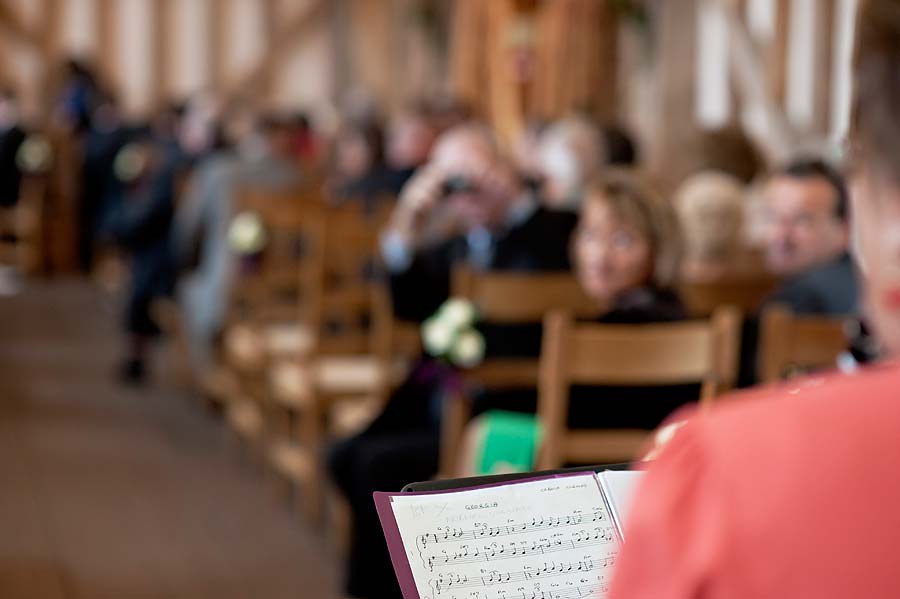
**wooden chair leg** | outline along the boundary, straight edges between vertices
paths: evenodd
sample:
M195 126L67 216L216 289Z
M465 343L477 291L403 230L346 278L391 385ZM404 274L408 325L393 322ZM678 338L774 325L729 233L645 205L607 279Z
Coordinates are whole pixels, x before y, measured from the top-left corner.
M447 396L444 401L441 431L439 463L439 478L453 477L459 471L459 454L466 426L471 414L471 402L463 393L454 393Z
M310 471L304 486L303 498L304 510L309 521L316 528L323 526L324 516L324 475L322 461L322 455L325 439L325 432L324 399L318 394L310 404L309 410L303 416L299 425L302 445L307 447L311 455L311 462Z

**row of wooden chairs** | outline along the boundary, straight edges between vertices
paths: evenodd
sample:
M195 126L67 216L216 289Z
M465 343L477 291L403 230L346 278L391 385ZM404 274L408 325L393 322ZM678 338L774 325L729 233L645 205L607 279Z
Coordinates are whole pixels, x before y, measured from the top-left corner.
M712 318L684 323L649 325L611 325L575 323L596 316L599 307L585 295L572 275L527 275L508 273L477 274L463 269L454 276L453 294L473 301L485 322L512 324L544 322L541 358L491 359L464 373L464 381L483 389L526 388L539 389L538 416L545 432L539 467L552 468L572 460L586 463L631 460L646 440L647 431L567 431L568 389L575 384L604 385L656 385L682 383L700 383L702 391L698 399L706 402L735 385L740 331L740 311L732 307L717 309ZM451 475L466 471L462 446L470 413L470 403L463 395L446 402L441 442L441 473Z
M382 219L368 217L357 210L328 208L314 191L299 193L249 190L241 195L238 210L253 210L265 224L269 241L262 258L248 258L232 294L221 367L199 378L207 392L222 401L228 423L277 474L303 490L304 508L312 521L322 522L325 488L321 451L331 439L358 430L375 414L421 350L418 326L394 321L387 291L371 276L375 269L377 238ZM738 304L751 311L768 291L770 282L757 286L758 293L737 292L738 283L716 293L682 289L692 313L706 318L678 324L626 326L584 324L597 310L570 275L480 274L460 269L453 275L453 295L472 300L485 321L508 324L544 322L544 345L540 359L493 359L463 373L463 379L482 388L539 388L539 416L544 423L544 443L537 465L547 468L571 461L606 461L632 458L646 439L647 431L569 431L565 428L569 387L574 384L646 385L701 382L700 402L706 402L735 384L741 309L721 304ZM447 400L439 468L444 475L459 472L462 440L471 411L465 397ZM798 335L787 335L792 346L764 352L767 372L784 372L791 361L809 368L833 361L833 350L827 360L800 347ZM782 311L780 325L764 328L764 344L785 343L785 338L765 331L788 332Z
M384 217L365 213L354 207L330 208L313 189L300 193L294 191L248 190L240 195L238 212L252 211L264 225L268 240L262 256L237 260L242 271L233 289L223 348L223 365L211 377L217 384L208 386L208 391L222 400L227 421L279 477L302 489L305 509L311 520L320 522L323 514L324 480L321 451L330 439L359 429L378 411L393 384L403 376L405 365L392 353L391 330L384 316L390 312L389 301L375 279L377 235Z
M43 267L43 217L47 180L41 176L27 176L23 178L17 203L10 207L0 207L0 265L15 267L25 274L34 274Z

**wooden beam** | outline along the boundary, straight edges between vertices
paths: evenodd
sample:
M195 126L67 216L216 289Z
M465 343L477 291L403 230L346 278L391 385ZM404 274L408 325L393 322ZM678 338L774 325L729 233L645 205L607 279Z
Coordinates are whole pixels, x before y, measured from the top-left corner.
M827 135L831 124L832 90L832 78L834 67L834 45L835 29L834 25L835 9L835 0L820 0L814 4L814 61L813 72L814 80L813 121L816 133Z
M171 66L172 62L170 36L173 19L173 0L155 0L152 4L152 26L153 30L151 54L152 72L151 90L153 94L152 102L155 109L159 109L170 99L171 87Z
M230 25L230 10L231 0L208 0L207 4L209 12L208 17L209 24L208 33L208 72L211 79L207 82L211 88L218 91L225 88L225 71L228 34L227 29Z
M103 83L113 89L118 89L119 80L117 55L118 57L118 42L116 34L118 27L117 19L118 15L117 5L120 3L116 0L97 0L97 7L95 12L96 24L95 29L97 33L96 60Z
M266 53L271 49L278 30L278 0L262 0L261 4L262 16L263 35L266 42ZM274 77L274 69L268 64L262 71L259 77L259 88L264 96L269 97L272 92Z
M266 53L257 64L241 77L230 87L227 100L251 90L254 90L273 73L284 57L297 41L300 36L322 16L326 15L327 3L323 0L311 0L304 9L291 21L274 35Z
M333 91L335 98L339 101L344 98L350 86L351 72L352 40L350 19L351 15L347 0L331 0L329 4L330 18L330 28L333 76L334 80Z
M719 0L729 23L730 55L730 70L732 79L744 105L756 107L764 116L765 124L762 131L750 130L749 135L764 154L769 164L777 164L791 154L796 144L796 136L785 113L784 103L777 98L777 91L766 76L772 73L766 69L764 54L752 37L746 23L727 0Z
M40 86L40 98L42 114L49 115L52 111L55 97L61 84L59 65L63 51L62 42L62 0L44 0L43 5L42 25L40 33L41 39L41 53L43 61L43 75Z
M44 13L42 16L41 39L41 45L45 58L54 58L62 53L62 4L61 0L44 0L43 5Z
M17 42L23 44L32 49L40 51L43 46L40 34L27 26L20 17L4 2L0 0L0 27L4 30Z
M684 153L685 144L696 137L699 129L696 120L696 56L698 9L699 0L682 0L677 2L659 2L655 9L659 32L657 47L659 82L660 88L658 104L658 145L652 156L652 169L659 174L664 189L680 181L690 166L690 157Z
M774 35L766 55L768 83L775 100L783 107L785 102L786 92L788 49L790 26L790 0L775 0L775 12Z

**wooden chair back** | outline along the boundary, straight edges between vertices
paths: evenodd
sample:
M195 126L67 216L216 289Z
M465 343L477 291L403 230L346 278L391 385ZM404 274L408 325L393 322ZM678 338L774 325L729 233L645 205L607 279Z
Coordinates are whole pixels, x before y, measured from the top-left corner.
M459 268L453 273L452 296L467 299L474 303L483 322L508 325L541 323L549 312L562 309L583 317L590 317L598 314L598 307L584 292L571 273L476 272L467 268ZM487 358L479 365L462 373L465 382L487 389L519 389L538 388L539 358L535 356L524 358ZM447 402L443 422L441 445L441 471L448 474L457 471L458 456L466 424L470 416L470 403L461 398Z
M478 272L466 267L460 267L453 272L452 296L466 298L475 304L483 320L499 324L515 324L541 322L545 314L553 309L568 308L578 315L587 316L596 314L598 310L597 304L586 295L573 275L567 272L539 273L495 272Z
M266 232L267 244L259 257L245 258L235 256L237 274L231 292L229 318L260 323L282 321L308 320L316 315L318 310L317 295L311 291L316 289L321 278L325 249L326 216L315 192L282 189L244 188L238 194L234 213L252 212L260 219Z
M41 270L44 261L43 240L44 208L47 184L45 176L26 176L22 179L18 202L10 208L0 208L0 264L4 265L15 266L25 273L31 274Z
M718 308L725 306L734 306L738 308L745 314L756 314L765 300L778 288L779 279L770 275L761 273L756 275L735 277L711 282L684 282L678 287L679 294L691 315L700 318L709 316Z
M760 340L758 358L760 378L763 383L771 383L788 377L792 371L802 371L829 369L835 367L838 356L849 347L849 343L846 334L846 330L850 317L796 315L788 307L781 305L772 305L763 312L760 325Z
M375 343L373 339L373 317L378 269L378 231L361 208L356 206L327 209L323 262L315 328L318 333L318 352L326 354L360 354L373 352Z
M548 315L545 322L540 368L540 384L538 416L545 431L537 465L538 469L561 467L565 463L600 463L633 459L646 441L649 431L625 430L573 430L568 428L569 392L573 385L640 387L700 383L700 403L707 404L718 394L733 387L737 376L741 316L736 308L719 308L709 320L659 324L627 325L577 324L571 314L557 311Z

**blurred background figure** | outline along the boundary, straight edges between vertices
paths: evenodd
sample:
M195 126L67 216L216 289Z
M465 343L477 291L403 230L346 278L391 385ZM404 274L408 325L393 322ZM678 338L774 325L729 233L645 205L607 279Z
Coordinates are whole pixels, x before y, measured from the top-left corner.
M396 197L419 167L426 163L435 140L436 132L431 120L431 115L425 106L406 108L390 120L385 140L384 156L386 168L384 175L383 191Z
M522 187L510 162L502 155L491 132L481 124L471 123L452 128L439 137L429 160L407 184L380 239L396 316L405 321L424 322L450 297L452 269L464 265L480 270L527 272L565 271L569 270L569 240L576 221L574 214L549 211ZM392 394L386 406L372 424L358 434L331 447L329 459L330 474L353 510L353 532L347 570L347 592L354 597L384 597L399 596L385 547L378 534L380 526L371 497L375 489L399 489L410 479L430 478L437 470L442 387L444 383L436 360L424 358ZM540 343L540 325L532 327L502 327L483 330L488 356L538 355ZM515 403L521 395L479 396L477 412L502 402ZM459 224L459 231L443 230L443 238L436 238L432 219L450 219Z
M766 262L770 271L785 278L785 283L771 300L786 304L799 314L854 314L857 308L857 280L852 260L849 254L849 214L847 189L842 175L822 161L814 159L800 159L774 172L769 179L765 189L768 223Z
M174 246L178 263L187 269L179 283L178 299L189 336L194 366L202 371L212 366L215 344L221 334L234 273L235 260L228 244L228 230L234 216L236 197L243 189L278 190L297 188L302 176L296 161L292 120L280 117L260 117L249 110L231 115L230 120L234 146L220 148L197 166L178 206L174 226Z
M81 186L79 206L79 255L81 271L88 274L92 271L97 244L103 233L102 229L112 210L118 186L114 165L116 157L120 151L135 136L136 130L127 128L116 100L113 96L96 92L94 98L96 105L92 107L88 127L83 134Z
M84 133L91 127L92 113L99 101L98 97L101 93L97 78L91 66L79 60L71 59L65 63L64 72L64 78L57 108L57 118L69 129L77 135Z
M601 134L605 151L605 156L606 164L611 167L626 168L632 168L638 166L640 159L639 150L633 137L620 125L613 124L605 126L601 128Z
M584 192L584 185L606 162L605 149L599 131L586 118L570 117L550 125L541 133L537 147L539 175L542 180L541 199L549 208L577 211Z
M581 287L596 306L595 322L632 325L680 321L687 318L687 311L674 288L679 272L682 238L676 217L670 205L639 177L626 172L611 172L586 182L584 200L581 205L578 224L572 243L574 273ZM653 429L678 407L697 398L697 385L687 385L628 387L577 385L570 390L568 426L574 429ZM472 475L498 473L512 466L516 472L534 469L541 436L538 421L519 412L492 410L475 419L468 429L466 446L462 451ZM529 405L523 401L519 407Z
M335 198L340 201L347 200L360 200L369 205L377 200L382 191L382 175L386 167L384 155L384 134L382 128L376 120L370 120L363 122L347 122L339 130L333 142L333 161L330 174L330 182Z
M706 171L690 176L677 190L674 197L674 203L685 234L685 253L681 276L688 281L707 282L740 275L752 270L744 238L745 192L739 180L733 176L713 171Z
M128 341L120 373L122 381L139 384L144 381L150 343L160 332L151 310L154 299L172 295L175 282L175 264L172 252L172 224L174 219L178 181L187 168L199 162L220 143L221 137L217 114L208 98L200 98L190 102L178 127L177 140L146 139L123 148L115 158L116 175L121 187L121 195L110 218L109 231L111 239L130 256L130 290L126 308L125 325Z

